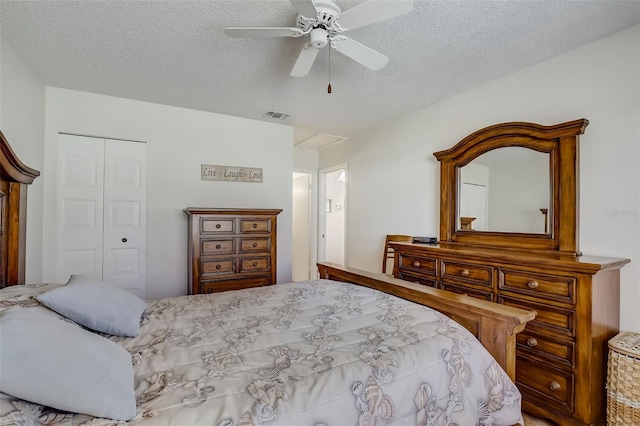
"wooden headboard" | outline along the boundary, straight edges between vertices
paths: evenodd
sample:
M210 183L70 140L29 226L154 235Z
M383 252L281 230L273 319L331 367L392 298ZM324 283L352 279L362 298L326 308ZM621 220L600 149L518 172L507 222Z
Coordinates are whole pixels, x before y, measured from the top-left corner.
M25 279L26 220L27 187L41 172L26 166L16 156L3 133L0 130L0 288L11 285L23 284Z

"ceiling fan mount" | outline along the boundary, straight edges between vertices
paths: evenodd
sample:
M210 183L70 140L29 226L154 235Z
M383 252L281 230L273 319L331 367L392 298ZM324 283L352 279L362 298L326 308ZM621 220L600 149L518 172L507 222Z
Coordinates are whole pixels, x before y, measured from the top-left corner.
M226 33L233 37L286 37L299 38L307 35L309 39L302 48L290 74L295 77L306 76L314 62L319 50L330 44L331 48L373 70L378 70L386 65L390 58L344 35L347 31L407 13L413 9L413 0L370 0L343 12L334 0L290 0L297 12L296 27L230 27L225 29Z
M336 19L340 14L342 12L339 6L332 0L317 0L313 2L317 13L315 16L305 16L299 13L296 24L298 28L305 32L314 28L323 28L329 31L338 23Z

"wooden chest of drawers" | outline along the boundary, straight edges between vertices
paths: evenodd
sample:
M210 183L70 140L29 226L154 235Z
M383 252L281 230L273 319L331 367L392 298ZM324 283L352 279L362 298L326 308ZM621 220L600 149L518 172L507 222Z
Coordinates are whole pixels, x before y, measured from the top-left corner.
M276 284L277 247L276 241L277 231L277 215L283 210L275 209L234 209L188 208L184 210L188 217L188 234L190 274L189 279L189 294L209 293Z
M619 332L619 270L629 259L537 253L503 249L483 248L454 244L425 245L406 243L391 243L395 251L394 277L516 307L533 310L538 314L517 337L516 354L516 383L523 396L523 409L536 416L549 418L561 425L588 425L603 424L606 410L605 384L606 372L607 342Z

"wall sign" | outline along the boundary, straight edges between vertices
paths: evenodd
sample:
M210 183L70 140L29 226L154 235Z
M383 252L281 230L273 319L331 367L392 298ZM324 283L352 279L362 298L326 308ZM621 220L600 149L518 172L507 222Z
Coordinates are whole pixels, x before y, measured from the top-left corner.
M224 181L263 183L263 168L236 167L232 166L209 165L201 164L201 180Z

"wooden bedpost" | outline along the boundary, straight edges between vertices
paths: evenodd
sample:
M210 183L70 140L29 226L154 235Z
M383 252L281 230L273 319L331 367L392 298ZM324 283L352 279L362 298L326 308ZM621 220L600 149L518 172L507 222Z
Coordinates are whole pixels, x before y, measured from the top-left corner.
M0 288L11 285L24 284L25 276L26 228L27 185L31 184L36 177L41 173L24 165L16 156L2 132L0 132Z

